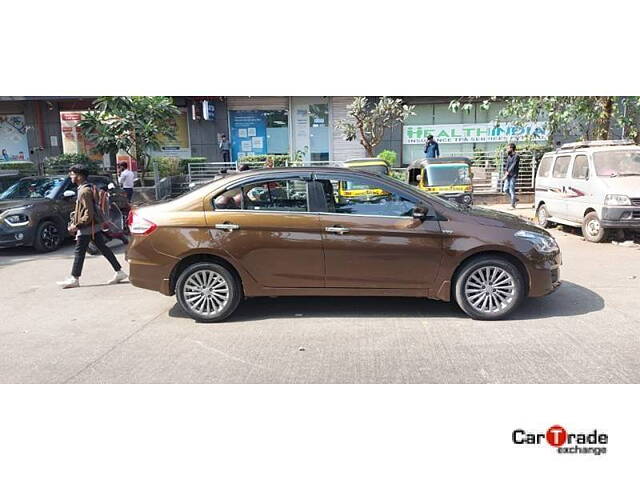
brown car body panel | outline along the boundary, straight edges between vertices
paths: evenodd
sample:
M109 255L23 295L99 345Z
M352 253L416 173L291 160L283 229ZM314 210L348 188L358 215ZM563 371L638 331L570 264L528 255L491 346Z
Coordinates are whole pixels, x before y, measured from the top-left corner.
M428 205L434 217L423 220L406 217L383 217L317 212L285 212L242 210L214 210L213 199L220 193L242 183L281 175L307 177L315 172L343 174L345 169L305 169L298 168L248 171L214 181L173 201L140 209L139 214L159 227L148 236L134 235L127 254L132 285L170 295L174 293L176 272L183 262L196 260L205 255L227 263L237 272L245 296L398 296L425 297L449 301L456 272L466 260L480 253L496 253L514 258L526 278L527 294L532 297L546 295L559 285L557 269L561 263L560 252L545 255L538 252L530 241L513 236L516 230L527 230L541 232L538 228L514 216L477 208L468 209L454 208L408 186L404 191ZM350 230L343 235L325 232L325 227L339 226ZM233 231L221 225L238 226ZM370 175L382 183L384 179Z

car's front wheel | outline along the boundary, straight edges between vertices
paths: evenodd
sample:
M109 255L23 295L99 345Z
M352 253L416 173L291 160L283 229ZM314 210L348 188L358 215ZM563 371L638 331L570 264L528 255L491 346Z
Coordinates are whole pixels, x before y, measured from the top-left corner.
M202 262L194 264L188 267L179 275L176 285L176 293L178 301L183 310L192 318L201 322L219 322L230 316L237 308L242 296L240 283L231 271L222 265L215 263Z
M62 243L63 238L58 225L54 221L46 220L39 224L36 230L33 245L38 252L50 252L58 249Z
M536 217L537 223L540 227L545 228L552 228L556 225L549 221L549 213L546 205L542 204L539 207L536 213Z
M588 241L596 243L604 241L606 234L606 229L602 226L599 218L596 212L590 212L584 217L582 225L582 231L584 238Z
M472 260L464 266L457 276L454 284L456 301L463 311L473 318L481 320L496 320L506 317L516 309L524 297L525 291L525 284L522 274L514 264L506 259L496 256L484 256Z

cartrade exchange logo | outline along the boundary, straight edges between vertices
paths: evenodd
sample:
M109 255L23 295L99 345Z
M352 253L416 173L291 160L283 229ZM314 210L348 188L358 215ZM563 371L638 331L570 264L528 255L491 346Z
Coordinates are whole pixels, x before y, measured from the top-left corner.
M545 433L537 432L528 432L522 429L517 429L512 432L512 442L517 445L538 445L546 443L553 448L557 448L557 453L562 454L588 454L599 455L607 453L608 437L607 433L601 433L594 429L593 431L585 433L569 433L566 429L559 425L553 425Z

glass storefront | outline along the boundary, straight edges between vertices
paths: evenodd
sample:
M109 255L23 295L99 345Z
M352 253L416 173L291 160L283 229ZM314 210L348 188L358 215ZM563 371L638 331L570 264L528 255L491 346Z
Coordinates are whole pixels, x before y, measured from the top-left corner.
M312 162L329 162L330 133L328 97L292 97L292 108L294 112L293 135L295 158L306 164Z

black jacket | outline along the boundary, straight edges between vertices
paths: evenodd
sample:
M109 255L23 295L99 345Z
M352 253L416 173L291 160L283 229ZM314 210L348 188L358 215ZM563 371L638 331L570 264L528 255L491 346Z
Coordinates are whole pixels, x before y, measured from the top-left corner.
M508 155L507 159L506 168L506 172L508 177L518 176L519 172L519 163L520 159L518 154L514 153L513 155Z

